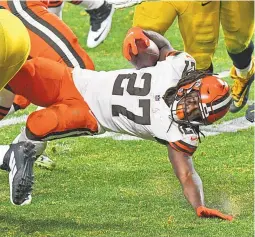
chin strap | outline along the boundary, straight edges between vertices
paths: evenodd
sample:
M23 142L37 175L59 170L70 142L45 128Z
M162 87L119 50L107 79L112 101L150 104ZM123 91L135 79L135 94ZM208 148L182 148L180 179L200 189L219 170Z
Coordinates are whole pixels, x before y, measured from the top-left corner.
M200 126L191 126L193 127L195 131L198 136L199 143L201 143L201 138L200 133L205 139L205 136L203 132L202 133L199 127Z

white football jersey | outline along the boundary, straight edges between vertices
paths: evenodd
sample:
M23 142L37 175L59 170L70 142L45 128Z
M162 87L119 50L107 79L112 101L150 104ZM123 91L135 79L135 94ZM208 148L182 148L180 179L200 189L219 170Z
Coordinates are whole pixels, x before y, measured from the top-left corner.
M168 143L176 149L191 154L195 151L198 141L197 134L191 128L179 125L171 120L170 109L166 104L162 98L168 88L176 86L184 71L195 69L195 60L189 55L183 52L179 52L172 56L168 56L165 61L159 62L153 67L144 68L139 70L133 69L128 69L105 72L99 72L76 68L73 72L74 83L95 116L100 126L100 132L109 131L128 134L145 139L156 140L164 143Z

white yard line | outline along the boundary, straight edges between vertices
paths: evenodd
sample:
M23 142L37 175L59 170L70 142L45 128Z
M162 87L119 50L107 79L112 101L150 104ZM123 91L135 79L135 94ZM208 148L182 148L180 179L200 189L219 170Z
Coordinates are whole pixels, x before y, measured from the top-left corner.
M237 132L237 131L249 128L255 125L254 123L252 123L245 119L245 117L242 117L238 118L224 122L220 124L215 124L208 126L201 126L201 130L205 135L206 136L210 136L217 135L222 133L233 132Z
M223 133L231 132L235 132L241 130L246 129L255 125L255 124L248 121L243 117L239 118L238 118L228 121L219 124L207 126L203 126L201 127L201 131L207 136L212 136L217 135ZM103 138L110 137L115 140L140 140L142 139L133 136L121 134L110 132L106 132L106 133L99 135L90 137L93 138ZM27 117L27 115L22 115L24 116L9 118L11 119L7 119L0 121L0 128L7 126L18 124L19 124L26 121Z
M26 121L28 116L26 115L25 115L18 117L14 117L6 119L0 121L0 128L7 126L18 124L19 124Z
M220 78L228 77L230 72L231 71L224 71L218 74Z

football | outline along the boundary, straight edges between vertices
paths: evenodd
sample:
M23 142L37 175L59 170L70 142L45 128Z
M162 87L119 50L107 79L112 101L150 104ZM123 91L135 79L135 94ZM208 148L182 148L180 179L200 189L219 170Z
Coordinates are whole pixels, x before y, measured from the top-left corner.
M136 40L137 50L138 48L138 54L136 55L132 54L132 52L130 52L131 57L131 61L132 65L134 65L136 69L139 69L152 66L155 66L159 58L159 50L157 46L154 42L150 40L150 46L149 44L148 48L143 40Z

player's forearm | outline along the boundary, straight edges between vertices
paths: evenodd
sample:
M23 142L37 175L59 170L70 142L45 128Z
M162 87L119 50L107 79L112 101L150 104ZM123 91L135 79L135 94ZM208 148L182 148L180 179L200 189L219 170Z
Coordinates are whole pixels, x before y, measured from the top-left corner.
M159 60L160 61L162 61L166 59L166 55L170 52L174 50L170 43L165 37L154 31L150 31L146 30L148 31L143 31L146 36L156 44L158 48L160 53Z
M169 158L170 161L172 165L177 178L179 180L183 190L184 195L193 208L196 210L197 207L205 205L204 204L204 199L202 182L199 176L195 170L193 165L192 158L192 157L182 152L180 152L168 146Z
M184 195L188 201L196 211L197 207L205 205L204 204L204 198L202 182L199 176L196 172L193 173L187 174L186 177L183 177L179 178L180 182L181 183Z
M168 146L169 159L173 167L175 173L181 184L183 191L184 195L188 201L192 206L199 217L215 218L215 217L230 221L234 218L230 215L225 215L219 211L215 209L210 209L204 206L204 198L202 182L194 167L191 156L187 155L186 153L180 152L174 149L169 145Z

